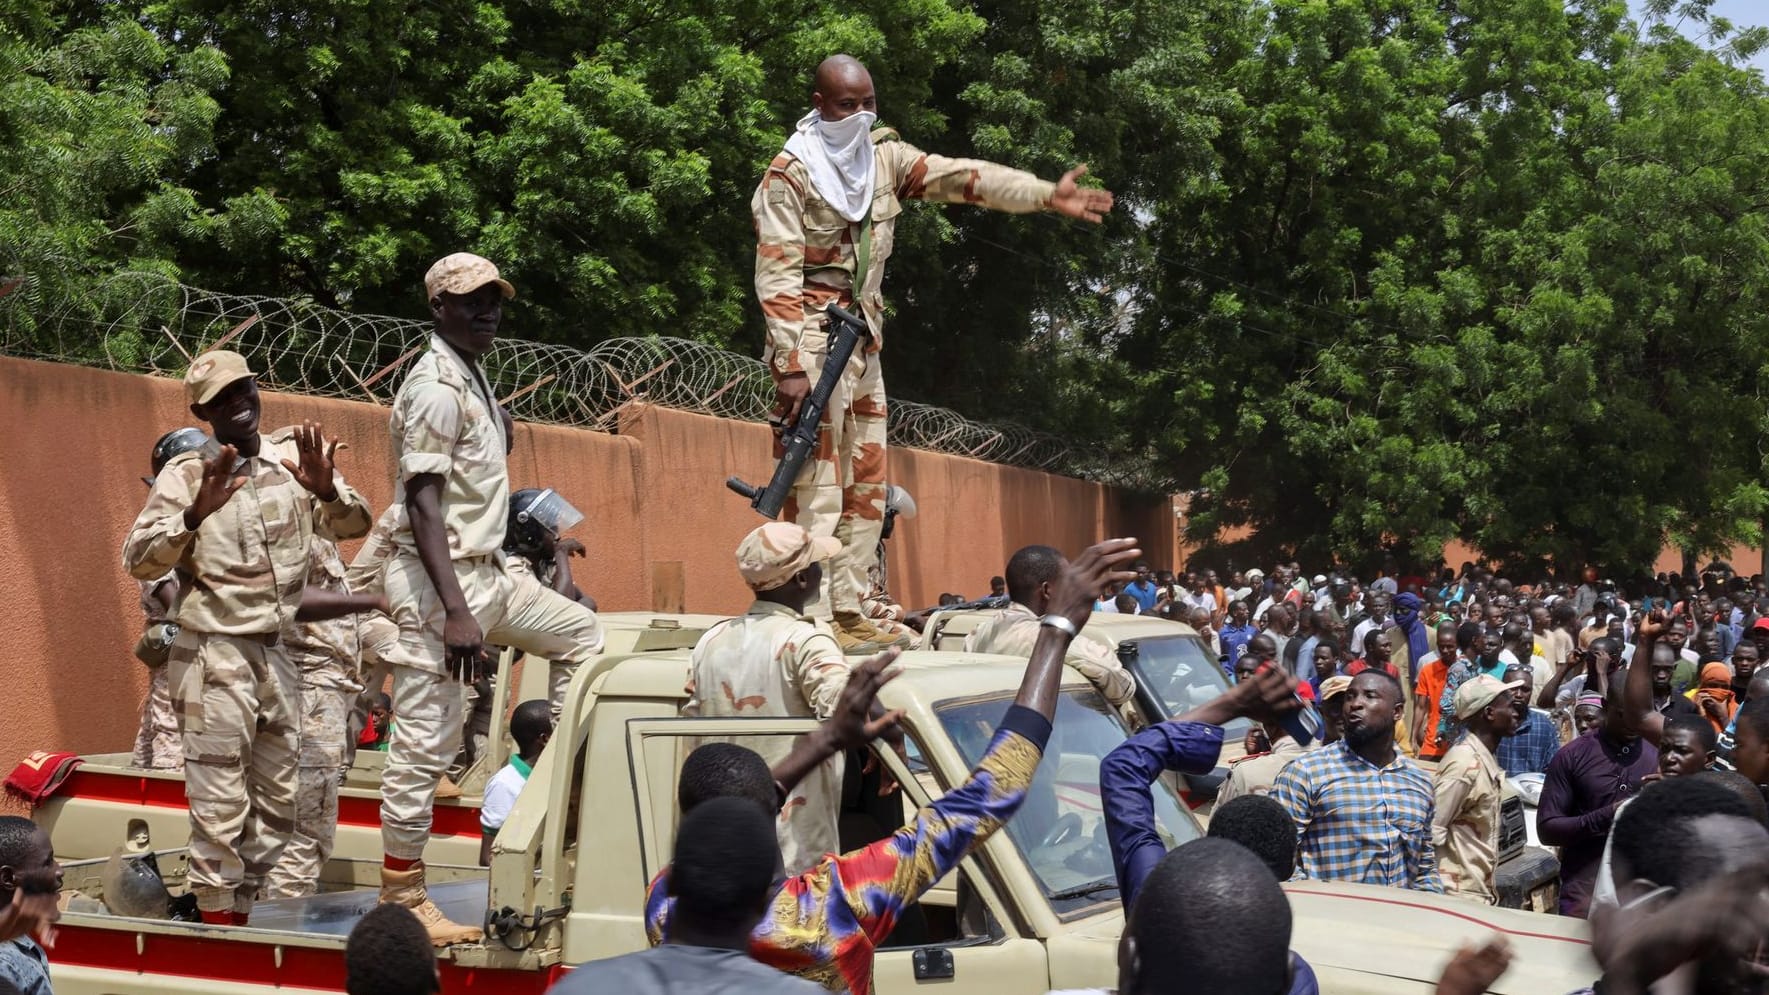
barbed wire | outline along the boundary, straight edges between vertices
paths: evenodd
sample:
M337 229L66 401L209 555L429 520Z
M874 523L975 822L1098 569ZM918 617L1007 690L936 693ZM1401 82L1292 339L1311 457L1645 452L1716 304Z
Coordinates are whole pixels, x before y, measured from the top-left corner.
M237 350L257 364L267 389L390 404L409 365L429 344L429 321L343 311L300 299L221 293L187 286L155 273L129 272L113 275L88 292L57 302L44 300L27 285L12 283L0 288L0 353L180 378L193 355L218 346ZM499 339L482 362L494 391L516 419L610 431L633 404L647 404L752 422L764 421L774 398L772 378L763 362L689 339L654 337L609 339L588 349L514 339ZM1060 437L1012 424L976 422L946 408L892 399L887 424L889 444L1064 474L1149 492L1171 489L1149 466L1082 454Z

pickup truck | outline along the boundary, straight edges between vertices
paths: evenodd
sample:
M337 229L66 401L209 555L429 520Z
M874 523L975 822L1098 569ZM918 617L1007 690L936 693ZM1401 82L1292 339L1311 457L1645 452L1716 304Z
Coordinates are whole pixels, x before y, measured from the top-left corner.
M1131 674L1137 686L1137 705L1144 718L1151 723L1166 720L1205 703L1228 690L1228 678L1202 638L1189 625L1153 617L1104 613L1092 615L1080 635L1112 651ZM1555 854L1528 839L1535 812L1509 783L1502 802L1499 858L1494 880L1501 905L1549 913L1557 910L1559 865ZM1181 795L1202 819L1208 820L1217 791L1234 761L1246 755L1243 737L1250 724L1242 718L1225 728L1224 742L1216 770L1205 776L1174 778ZM922 644L931 649L961 649L967 635L997 613L996 609L967 607L930 616Z
M814 725L807 719L682 719L686 651L604 655L574 676L559 727L498 837L490 869L431 865L432 895L455 920L486 923L486 941L443 951L444 992L539 993L576 963L641 949L646 943L641 918L645 885L668 861L676 822L675 781L683 755L704 737L748 740L801 734ZM1126 735L1119 719L1091 687L1077 677L1063 684L1052 740L1025 808L922 901L876 957L876 990L884 995L953 989L1011 995L1113 985L1123 919L1103 832L1097 785L1099 760ZM66 867L67 910L51 960L60 995L167 992L270 993L284 989L335 990L341 985L344 936L374 900L379 861L338 856L326 868L322 895L258 905L249 927L220 927L121 917L102 912L102 860L73 861ZM1296 916L1293 946L1313 964L1327 992L1426 993L1457 946L1499 930L1511 937L1516 965L1493 991L1515 994L1572 991L1597 976L1584 923L1389 889L1303 882L1287 885ZM881 690L882 705L904 710L910 762L882 750L881 758L916 806L963 780L1024 676L1024 659L930 651L903 655L904 674ZM1174 846L1200 835L1201 827L1169 787L1157 783L1154 802L1162 833ZM181 854L168 852L159 862L171 885L180 884Z
M1135 680L1137 708L1148 722L1164 721L1208 702L1229 690L1229 680L1203 640L1190 625L1154 617L1103 613L1093 615L1078 637L1097 643L1121 661ZM1240 718L1225 727L1223 745L1215 773L1183 779L1182 792L1187 801L1205 817L1232 762L1246 755L1244 737L1252 724ZM937 612L929 618L921 646L934 650L963 650L965 638L998 612L989 608Z
M145 836L154 847L187 841L190 827L182 770L144 770L132 767L130 753L86 754L79 769L33 815L49 831L55 851L64 861L109 856L117 845ZM499 678L495 683L489 750L458 781L464 792L460 798L437 800L432 838L425 852L428 864L477 864L480 845L479 796L487 779L508 761L510 746L503 727L512 702L547 697L545 667L518 667L507 650L499 660ZM385 752L359 751L340 791L336 855L376 861L383 850L380 835L380 778L387 756ZM631 612L601 614L607 654L624 655L690 649L705 629L723 616Z

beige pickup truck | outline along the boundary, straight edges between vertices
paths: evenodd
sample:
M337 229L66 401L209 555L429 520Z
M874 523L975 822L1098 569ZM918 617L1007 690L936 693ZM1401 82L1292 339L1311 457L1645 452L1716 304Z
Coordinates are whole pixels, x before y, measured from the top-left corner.
M675 783L682 756L701 738L792 736L812 727L808 720L679 718L688 653L676 650L605 655L575 675L560 726L498 838L491 868L432 865L433 896L455 920L487 923L484 943L451 948L443 954L444 992L539 993L573 964L643 948L642 905L646 884L668 860L676 822ZM1117 942L1123 923L1100 811L1097 767L1126 731L1091 687L1076 677L1064 683L1052 739L1025 809L920 903L876 959L876 987L884 995L957 990L1018 995L1115 984ZM379 860L338 856L327 867L321 896L259 904L250 927L214 927L117 916L102 911L102 859L71 861L66 868L68 908L51 961L60 995L166 992L265 993L287 989L338 990L345 935L374 901ZM1473 905L1453 899L1371 887L1299 883L1288 886L1296 916L1294 946L1315 968L1328 993L1429 993L1443 965L1460 944L1499 931L1509 936L1518 957L1495 991L1519 995L1571 991L1597 976L1583 922ZM963 780L1023 678L1024 660L929 651L904 655L904 673L880 693L885 707L904 709L910 767L888 752L882 757L916 806ZM1154 803L1162 834L1174 846L1200 835L1200 827L1174 792L1158 783ZM182 885L181 853L160 860L174 890Z
M132 767L130 753L84 755L81 767L32 816L50 832L53 848L63 861L109 856L120 843L145 833L150 847L184 847L190 831L182 770L152 771ZM479 795L487 779L508 761L510 745L501 728L511 702L546 697L545 667L520 667L507 651L500 660L499 689L492 706L491 749L459 779L463 797L437 801L431 840L425 856L430 864L477 864L480 846ZM360 750L340 790L336 856L375 861L383 851L380 835L380 779L387 753ZM724 616L630 612L601 614L608 655L627 655L690 649L703 631Z

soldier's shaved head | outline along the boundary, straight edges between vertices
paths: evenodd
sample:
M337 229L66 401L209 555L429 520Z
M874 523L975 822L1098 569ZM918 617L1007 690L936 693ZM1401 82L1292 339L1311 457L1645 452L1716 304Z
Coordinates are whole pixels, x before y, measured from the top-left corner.
M870 74L858 59L846 54L837 54L825 58L816 68L814 76L814 91L826 93L845 83L856 82L863 79L870 84Z
M818 65L814 77L813 105L824 120L832 122L841 120L861 111L876 111L876 96L870 74L858 60L849 55L837 54L827 58Z

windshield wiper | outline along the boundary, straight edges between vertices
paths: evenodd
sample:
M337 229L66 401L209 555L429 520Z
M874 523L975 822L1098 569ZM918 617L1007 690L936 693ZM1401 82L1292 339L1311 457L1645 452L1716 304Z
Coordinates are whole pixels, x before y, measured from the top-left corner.
M1115 894L1119 892L1117 883L1105 881L1097 881L1087 884L1049 894L1048 899L1053 902L1058 901L1095 897L1110 892Z

